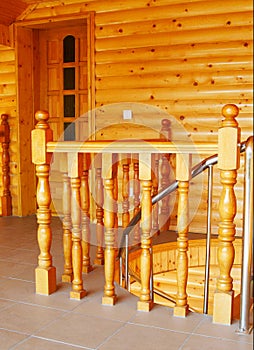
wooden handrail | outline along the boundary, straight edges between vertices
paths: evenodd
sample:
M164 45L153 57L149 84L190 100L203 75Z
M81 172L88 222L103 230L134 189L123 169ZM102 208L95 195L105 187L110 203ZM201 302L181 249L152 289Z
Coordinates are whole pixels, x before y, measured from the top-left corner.
M82 153L125 153L123 154L132 153L137 153L141 154L146 153L168 153L175 154L179 153L190 154L213 154L218 152L218 145L214 143L191 143L183 142L179 143L160 140L144 140L144 141L129 139L131 140L109 141L71 141L47 142L46 149L46 153L69 153L73 152Z
M3 189L3 193L1 197L2 211L2 216L11 216L12 214L12 201L10 189L10 167L9 163L10 161L9 149L10 137L10 129L8 121L8 115L6 114L2 114L1 117L2 121L0 127L0 141L2 144L2 177Z

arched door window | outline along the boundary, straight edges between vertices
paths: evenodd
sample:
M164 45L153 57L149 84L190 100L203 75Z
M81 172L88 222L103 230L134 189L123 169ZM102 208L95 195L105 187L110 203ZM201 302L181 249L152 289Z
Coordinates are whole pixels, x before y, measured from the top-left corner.
M76 96L75 92L76 86L75 82L76 80L75 47L75 38L73 35L69 35L63 38L63 106L64 118L68 118L68 120L64 121L64 140L70 141L75 140L75 129L74 124L71 119L75 120L76 114Z

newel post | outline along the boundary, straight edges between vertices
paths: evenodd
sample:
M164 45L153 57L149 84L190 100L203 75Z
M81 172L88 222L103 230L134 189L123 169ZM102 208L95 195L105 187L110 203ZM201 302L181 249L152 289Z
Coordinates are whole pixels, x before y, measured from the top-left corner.
M234 293L233 290L233 280L230 275L235 253L233 243L235 239L235 229L234 218L236 214L236 198L234 190L234 185L236 184L237 172L239 167L240 147L240 130L235 119L239 112L238 107L232 104L228 104L223 107L222 112L224 119L218 134L218 167L220 171L220 175L222 190L219 205L219 209L220 219L218 231L219 245L217 254L220 273L217 282L216 290L214 296L213 322L223 324L231 324L232 320L232 313Z
M37 111L35 115L36 120L38 121L31 135L32 141L32 161L36 166L36 175L38 180L37 189L37 202L38 206L37 213L37 220L38 226L37 235L40 252L38 259L38 266L35 270L36 289L36 293L41 294L48 295L52 293L56 290L56 270L54 266L52 266L52 257L50 253L52 238L52 233L50 225L51 221L51 212L50 208L51 198L49 182L49 173L51 156L46 150L47 142L53 139L52 131L49 127L48 122L49 116L47 111Z

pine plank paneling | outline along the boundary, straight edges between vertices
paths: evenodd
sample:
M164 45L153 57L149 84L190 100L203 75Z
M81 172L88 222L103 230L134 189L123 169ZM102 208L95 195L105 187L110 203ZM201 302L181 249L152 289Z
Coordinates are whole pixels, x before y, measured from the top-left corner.
M252 134L253 87L253 3L249 0L226 0L222 2L218 0L164 0L150 1L144 0L112 1L94 0L83 1L81 0L43 1L35 6L28 0L24 0L31 5L20 17L22 24L41 25L50 21L54 22L86 15L89 11L94 12L95 24L94 30L95 38L95 62L94 66L95 94L93 98L96 107L95 118L90 129L96 132L106 126L122 122L122 109L133 109L133 122L142 123L157 130L161 119L168 115L175 120L174 126L181 125L173 133L174 137L186 137L194 141L202 141L217 142L218 130L220 123L222 106L227 103L234 103L241 109L237 119L242 130L242 141ZM0 78L0 101L4 95L6 106L14 113L15 106L13 72L14 50L11 56L0 50L0 64L3 68ZM199 225L203 230L205 226L205 196L203 193L200 205L200 212L194 219L192 229ZM220 190L218 171L215 169L215 202L217 203ZM242 174L236 187L238 201L242 204ZM236 217L237 231L241 233L241 214ZM217 223L218 217L216 203L212 219ZM206 178L204 180L204 193L206 188ZM51 101L56 107L58 101ZM197 184L203 181L198 179Z

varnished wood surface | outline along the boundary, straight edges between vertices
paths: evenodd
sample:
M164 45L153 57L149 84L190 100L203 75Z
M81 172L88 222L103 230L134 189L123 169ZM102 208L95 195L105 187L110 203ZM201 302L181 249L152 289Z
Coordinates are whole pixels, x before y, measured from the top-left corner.
M118 141L113 140L111 141L91 141L79 142L81 141L74 142L70 141L60 142L47 142L47 152L52 153L72 152L83 153L96 153L100 152L107 153L138 153L157 153L175 153L175 154L179 152L188 154L193 153L198 153L215 154L218 149L217 144L209 143L187 143L182 142L178 144L173 143L165 141L151 140L144 140L146 141L138 140L128 140Z
M228 0L221 2L198 0L188 2L181 0L168 0L149 2L143 0L135 1L112 1L92 0L86 3L80 0L46 1L41 1L35 5L29 0L24 0L28 7L17 19L16 25L22 27L29 26L28 30L23 30L25 40L33 30L47 29L47 25L61 27L65 20L79 21L90 12L95 22L90 31L89 37L95 36L95 42L91 42L91 62L88 62L91 74L89 83L92 93L90 107L94 111L88 116L84 116L85 123L90 119L89 133L93 135L107 124L122 122L122 103L127 102L160 108L167 114L172 115L183 127L188 137L195 141L216 142L221 108L226 103L236 103L240 110L238 121L242 131L242 140L247 138L252 132L252 86L253 76L252 72L253 40L252 32L253 20L253 5L251 0L241 0L233 3ZM14 48L0 45L0 112L9 114L10 118L12 147L10 169L12 177L11 190L13 194L13 215L22 215L22 204L32 202L20 198L21 184L18 167L25 169L27 165L24 159L19 159L21 154L30 155L25 149L20 153L19 146L20 129L26 134L17 113L19 101L26 106L26 101L17 96L17 91L27 93L31 72L23 66L18 68L22 74L22 84L18 81L16 72L19 64ZM115 105L114 113L109 115L101 114L100 109L108 104ZM145 125L154 127L156 118L152 114L145 117ZM30 57L30 44L22 48L24 58ZM9 32L12 45L17 45L13 26ZM35 47L34 58L37 63L40 56ZM39 79L38 70L34 69L34 82ZM23 175L22 186L27 186L27 179ZM6 24L0 35L4 36L8 28ZM241 190L237 189L236 193L241 203ZM41 108L35 95L35 108ZM237 216L238 232L241 220ZM37 82L31 90L36 93ZM34 32L34 41L38 40L38 35ZM22 112L23 117L28 119L28 114ZM13 0L7 4L13 7ZM132 118L136 121L136 111Z
M2 216L8 216L12 215L12 199L10 189L10 157L9 153L10 135L10 129L8 121L8 115L6 114L2 114L1 116L0 135L0 142L2 146L2 185L3 189L1 195L2 213L1 211Z

